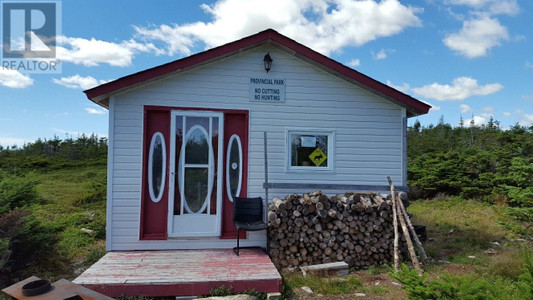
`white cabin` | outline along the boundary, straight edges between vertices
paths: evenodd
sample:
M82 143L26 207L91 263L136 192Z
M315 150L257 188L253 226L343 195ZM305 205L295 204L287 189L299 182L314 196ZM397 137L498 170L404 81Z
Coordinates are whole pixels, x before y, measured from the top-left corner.
M343 193L349 190L387 191L388 187L386 177L390 176L399 189L407 189L407 159L406 130L407 118L427 113L430 106L316 52L270 29L243 39L113 81L85 91L90 100L109 109L109 143L107 197L107 251L137 250L231 248L235 246L236 230L232 222L232 197L264 197L268 187L268 201L277 196L321 190L328 194ZM241 246L265 246L266 236L264 232L248 232ZM273 61L267 73L264 60L267 53ZM267 147L265 160L265 132Z

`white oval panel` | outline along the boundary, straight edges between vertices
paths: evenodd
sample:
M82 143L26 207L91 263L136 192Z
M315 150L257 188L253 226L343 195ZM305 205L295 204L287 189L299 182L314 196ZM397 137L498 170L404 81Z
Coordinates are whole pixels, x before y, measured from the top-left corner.
M163 195L163 191L166 177L166 149L164 137L161 132L156 132L152 137L149 149L148 162L148 187L151 200L156 203L160 201Z
M243 172L242 168L243 158L242 144L239 136L235 134L230 137L228 144L228 147L226 155L226 187L227 195L230 201L233 202L234 198L240 196L242 185L242 176Z

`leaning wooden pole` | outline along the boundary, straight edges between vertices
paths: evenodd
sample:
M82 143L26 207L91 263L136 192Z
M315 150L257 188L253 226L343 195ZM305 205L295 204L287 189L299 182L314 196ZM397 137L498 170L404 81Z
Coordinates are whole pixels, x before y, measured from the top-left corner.
M398 230L398 221L396 207L395 202L395 193L393 184L391 179L390 176L387 177L390 187L392 203L393 217L394 239L394 247L393 251L394 263L394 268L397 273L399 266L399 244L398 239L399 235Z
M411 240L404 216L401 211L400 206L401 200L398 196L395 201L396 209L398 214L398 218L400 222L402 229L402 231L406 241L411 260L415 269L418 271L419 275L422 275L422 269L416 255L412 240Z
M427 262L428 259L422 244L419 239L407 213L407 211L401 200L400 199L399 204L401 213L404 217L408 227L410 231L416 246L419 251L422 262Z

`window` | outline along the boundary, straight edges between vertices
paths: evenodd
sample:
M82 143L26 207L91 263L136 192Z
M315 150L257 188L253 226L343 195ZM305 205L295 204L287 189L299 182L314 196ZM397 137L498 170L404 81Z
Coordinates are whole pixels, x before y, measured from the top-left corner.
M151 200L156 203L160 201L162 197L165 181L166 169L165 171L166 163L166 150L164 137L161 132L156 132L152 137L149 150L148 163L148 180L149 192Z
M333 171L334 157L334 131L330 130L306 129L289 129L287 132L287 146L288 144L287 167L288 170L294 170Z
M242 154L242 146L241 141L238 135L234 134L231 137L228 143L227 157L226 164L226 188L228 197L231 202L233 202L235 197L239 197L242 185L242 165L243 159Z

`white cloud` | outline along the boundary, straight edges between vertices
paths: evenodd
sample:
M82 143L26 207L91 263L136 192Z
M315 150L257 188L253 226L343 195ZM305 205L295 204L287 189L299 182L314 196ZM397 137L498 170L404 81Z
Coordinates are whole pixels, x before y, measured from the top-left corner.
M360 60L358 59L353 59L347 63L348 65L348 66L352 67L356 67L360 66Z
M488 122L486 118L482 116L473 116L474 126L477 126L486 125ZM465 119L464 122L465 126L470 126L472 121L472 118L468 119Z
M372 52L372 56L373 56L375 60L382 60L387 58L389 53L392 53L396 51L393 49L379 49L381 50L376 53Z
M404 83L401 85L393 85L391 81L387 80L386 83L389 86L403 93L409 93L411 89L410 85L406 83Z
M482 111L483 110L485 112L490 113L494 112L494 107L490 107L490 106L488 107L483 107Z
M417 88L412 88L413 92L418 95L427 98L434 99L440 101L444 101L448 100L453 101L458 101L463 100L472 96L487 95L495 93L501 90L503 87L500 83L495 83L483 85L479 85L476 79L469 77L458 77L453 80L451 85L445 84L434 83Z
M528 61L525 63L525 67L528 68L533 68L533 63L532 63Z
M516 15L520 10L516 0L449 0L444 3L455 5L463 5L468 6L474 9L481 10L480 13L491 14L495 14Z
M0 67L0 85L3 86L13 88L25 88L33 84L33 79L28 76L23 74L16 70L13 70Z
M488 118L487 119L494 116L493 115L492 113L481 113L480 116L484 118Z
M528 101L532 101L533 99L533 92L532 94L524 95L521 97L522 99Z
M126 67L131 65L132 59L136 53L143 52L154 52L161 55L161 51L151 43L142 44L133 40L124 41L120 43L115 43L94 39L96 38L87 39L62 36L57 37L58 44L57 49L57 56L60 60L91 67L106 63L112 66Z
M503 116L506 117L510 117L512 114L509 112L503 112Z
M472 108L469 106L465 104L461 104L460 107L459 105L461 113L469 113L473 112Z
M432 105L429 111L429 112L433 112L440 111L441 109L441 107L440 106Z
M0 145L4 146L2 147L12 146L16 145L16 146L20 147L27 143L33 142L33 140L22 138L10 137L0 136Z
M101 115L106 113L107 111L103 109L99 109L88 107L85 108L85 109L87 113L92 114L96 114Z
M154 44L150 43L140 43L134 40L135 39L131 39L127 41L123 41L120 45L134 52L139 53L146 53L153 52L157 55L161 55L165 53L164 50L157 48Z
M54 83L64 86L68 88L80 88L84 90L89 89L98 85L107 82L104 80L98 80L90 76L83 77L78 74L68 77L63 77L59 79L54 78L52 79Z
M163 44L166 49L166 53L170 55L179 54L189 55L198 43L202 43L208 48L220 45L269 28L273 28L281 33L299 41L315 50L327 55L332 52L348 46L359 46L382 37L392 36L399 33L408 27L421 26L421 22L417 15L424 9L403 5L397 0L370 1L322 0L311 0L289 1L284 0L262 1L236 0L220 0L211 5L201 4L202 10L212 18L210 22L201 22L143 27L139 26L134 27L137 33L136 38Z
M523 114L521 118L518 123L522 126L528 127L533 126L533 114Z
M491 3L488 10L490 14L499 14L510 15L512 16L517 14L521 11L516 1L514 0L503 1L499 0L495 0L491 2Z
M527 127L533 126L533 114L530 114L526 113L522 110L515 110L515 113L516 115L519 119L518 124L519 122L519 125Z
M490 1L491 0L449 0L445 3L456 5L464 5L476 8L480 8Z
M447 35L443 40L445 45L456 52L469 58L481 57L486 55L488 50L496 46L500 45L502 40L508 40L509 36L507 28L501 25L498 19L486 17L482 17L478 19L464 21L461 32Z

